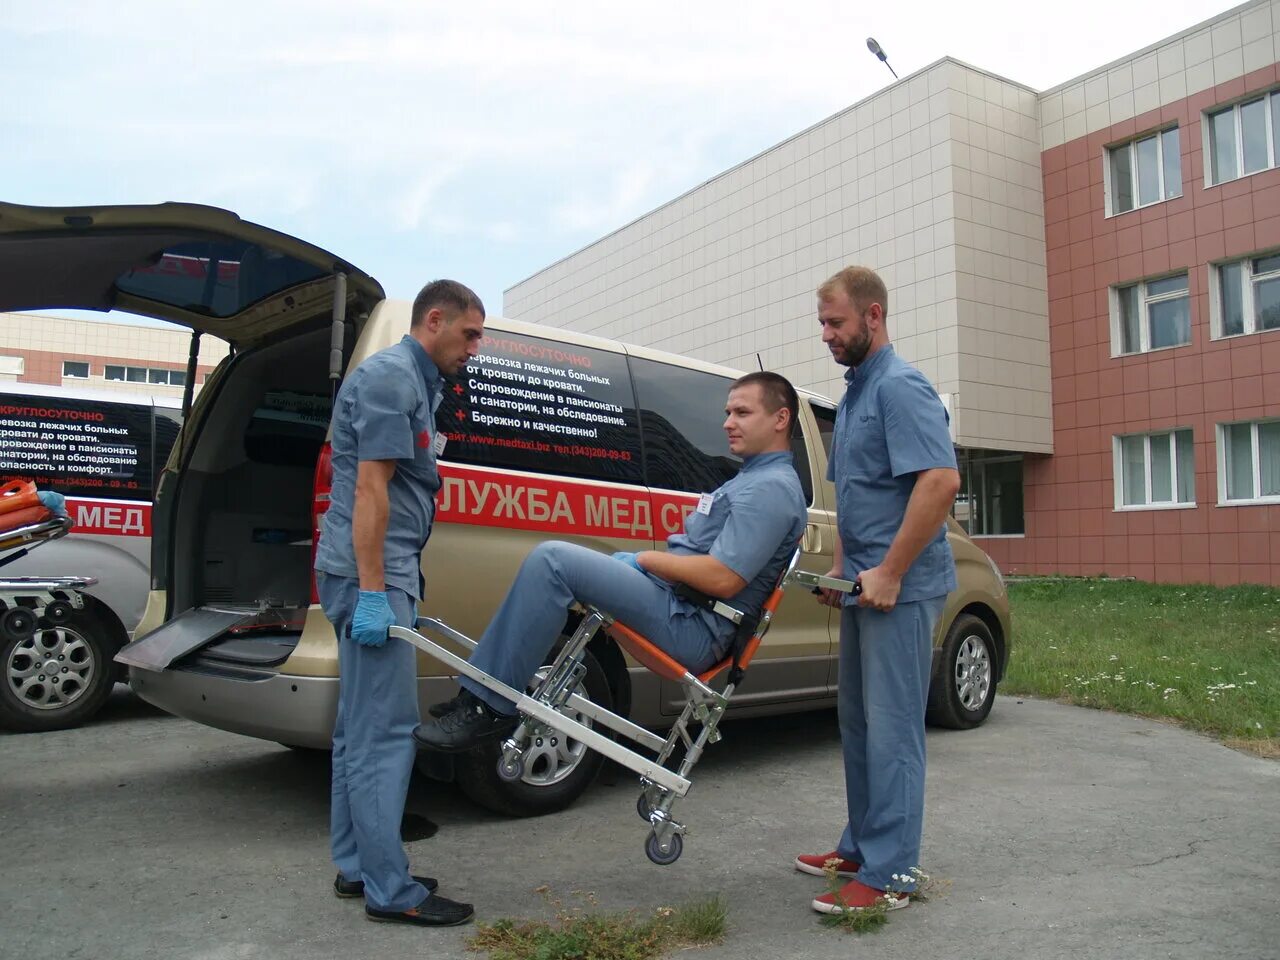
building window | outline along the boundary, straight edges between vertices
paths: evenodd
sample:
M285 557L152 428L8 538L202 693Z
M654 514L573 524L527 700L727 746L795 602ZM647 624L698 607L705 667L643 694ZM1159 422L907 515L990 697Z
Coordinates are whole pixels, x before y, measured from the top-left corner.
M1023 501L1022 456L997 451L957 449L957 458L961 479L961 487L953 508L954 517L971 536L1023 535L1025 531Z
M1218 428L1219 490L1220 503L1280 502L1280 420L1222 424Z
M1175 127L1170 129L1111 148L1108 152L1110 214L1115 215L1182 195L1179 130Z
M1188 285L1188 274L1184 272L1176 275L1113 288L1113 346L1117 355L1143 352L1190 343L1190 305Z
M1195 505L1193 433L1189 428L1138 435L1117 436L1114 441L1116 492L1116 509Z
M1280 251L1216 266L1217 294L1216 299L1215 336L1227 337L1280 328Z
M87 379L89 376L89 362L63 361L62 370L62 377L65 379Z
M153 385L180 386L185 386L185 371L117 365L105 365L104 379L108 381L121 381L135 383L148 383Z
M1276 166L1280 153L1280 90L1254 98L1208 114L1207 133L1210 156L1210 172L1213 184L1218 184Z

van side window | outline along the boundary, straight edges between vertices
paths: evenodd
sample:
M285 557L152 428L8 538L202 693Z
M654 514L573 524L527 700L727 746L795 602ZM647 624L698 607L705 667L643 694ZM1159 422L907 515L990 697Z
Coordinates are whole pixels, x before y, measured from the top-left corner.
M331 413L331 398L326 394L316 394L284 390L270 390L264 394L248 423L244 437L245 453L251 461L278 466L313 468L325 440Z
M817 424L825 452L827 461L830 462L836 416L836 409L832 406L810 400L810 407Z
M442 461L639 485L643 482L638 424L634 397L625 355L516 333L494 331L484 337L480 353L455 380L446 381L444 399L436 414L437 429L448 439Z
M725 405L732 379L633 356L630 361L640 407L647 483L652 487L697 493L710 492L735 476L742 464L730 454L723 426Z
M0 424L6 431L5 442L0 447L0 480L20 478L34 481L39 487L72 496L147 501L152 500L152 421L150 405L11 394L0 395Z
M799 479L806 504L810 506L814 505L813 479L802 424L798 421L793 427L791 442L791 449L795 469Z

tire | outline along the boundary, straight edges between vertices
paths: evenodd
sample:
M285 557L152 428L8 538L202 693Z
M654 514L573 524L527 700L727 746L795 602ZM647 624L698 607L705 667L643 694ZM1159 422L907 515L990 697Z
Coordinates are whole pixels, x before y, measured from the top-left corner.
M51 731L76 727L95 715L104 704L115 682L116 670L112 660L116 647L106 626L87 610L74 611L63 626L54 626L43 619L33 636L25 640L7 639L0 641L0 726L19 732ZM41 672L41 653L57 673Z
M979 618L970 614L960 614L952 624L936 658L930 688L926 718L930 725L952 729L973 729L985 721L993 706L996 690L996 646L989 627Z
M571 805L594 781L603 763L603 756L575 741L563 741L553 750L545 737L542 751L532 748L526 751L523 777L513 782L502 781L496 768L502 751L500 741L487 744L470 752L456 755L455 778L462 792L472 801L496 813L517 817L538 816L557 812ZM606 709L612 709L612 697L607 676L589 649L583 654L587 670L578 692L585 686L585 696Z

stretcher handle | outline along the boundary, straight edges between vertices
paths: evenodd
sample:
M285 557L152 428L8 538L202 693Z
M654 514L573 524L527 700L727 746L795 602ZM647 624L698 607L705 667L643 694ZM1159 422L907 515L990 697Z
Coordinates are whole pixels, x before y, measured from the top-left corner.
M820 595L822 589L830 589L856 596L862 592L861 582L826 576L798 570L792 574L792 579L801 584L810 587L813 594Z

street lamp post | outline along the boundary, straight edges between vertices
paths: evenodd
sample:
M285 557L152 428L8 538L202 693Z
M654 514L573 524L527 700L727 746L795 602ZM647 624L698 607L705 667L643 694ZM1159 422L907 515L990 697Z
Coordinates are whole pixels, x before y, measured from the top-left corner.
M866 42L868 49L882 62L889 68L895 79L899 79L896 73L888 62L887 55L877 41L873 38L869 37Z

